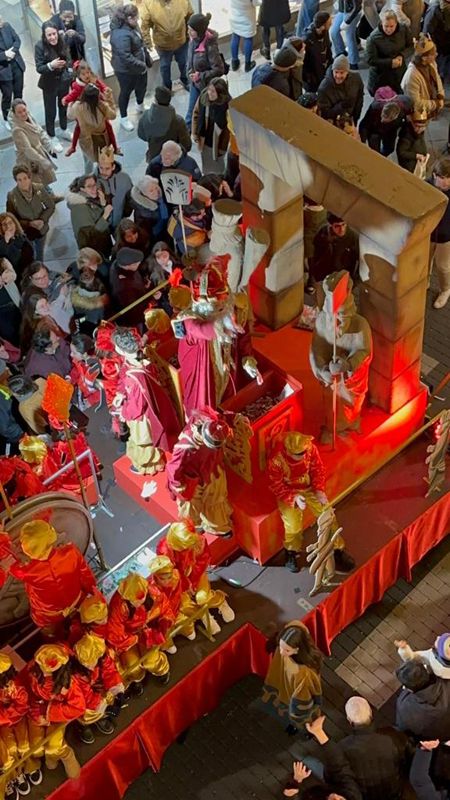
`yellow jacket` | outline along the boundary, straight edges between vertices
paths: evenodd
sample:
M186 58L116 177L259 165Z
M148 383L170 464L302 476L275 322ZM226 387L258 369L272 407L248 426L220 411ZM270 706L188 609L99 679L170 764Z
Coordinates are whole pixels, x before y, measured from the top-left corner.
M141 30L146 45L150 48L155 47L162 50L175 50L181 47L187 40L187 21L194 12L190 0L143 0L140 10Z

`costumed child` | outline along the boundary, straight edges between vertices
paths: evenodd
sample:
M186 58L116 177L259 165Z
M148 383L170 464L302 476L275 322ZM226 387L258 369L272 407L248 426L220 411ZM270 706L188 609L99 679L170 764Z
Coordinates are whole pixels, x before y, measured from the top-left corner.
M187 519L170 525L167 535L158 543L157 552L159 556L167 556L179 571L182 591L188 593L198 607L207 604L208 608L216 608L225 623L233 621L235 617L234 612L229 605L225 593L220 590L213 590L207 574L207 570L211 563L211 555L205 538L196 532L193 522ZM213 635L222 630L217 622L207 610L200 620Z
M153 616L153 628L150 632L150 646L147 645L147 623L155 602L146 580L137 573L131 573L120 582L118 588L111 598L109 605L108 641L118 654L124 683L134 695L139 696L144 692L142 684L146 671L165 684L169 679L169 664L166 654L162 652L158 646L152 646L154 637L157 617ZM160 636L162 644L165 640L168 628L165 620Z
M70 354L72 362L72 369L70 373L71 382L76 385L79 393L78 406L82 409L100 403L101 396L98 385L96 382L100 374L100 364L94 353L94 343L93 339L85 334L79 333L72 336L70 346Z
M92 572L78 548L72 543L57 545L57 531L45 520L34 520L24 524L19 535L21 548L28 560L24 563L18 560L13 553L10 540L7 534L1 534L1 553L8 552L14 559L8 571L11 575L24 583L24 587L29 601L31 618L38 627L54 632L72 614L87 595L96 593L96 581Z
M113 435L118 439L120 438L124 439L127 434L127 427L125 422L120 420L119 410L114 406L113 402L118 392L119 380L120 373L124 360L115 349L112 337L116 329L115 325L111 323L102 323L95 333L95 350L101 369L101 375L100 379L102 387L105 393L105 399L111 418L111 426Z
M29 733L28 722L29 699L27 691L13 665L10 656L6 653L0 650L0 769L3 774L14 767L14 764L26 754L32 746ZM13 773L14 778L0 776L0 796L2 797L6 787L6 796L15 800L21 795L29 794L31 786L39 785L42 781L42 773L40 767L40 760L35 757L30 757L19 767L19 774Z
M188 591L183 591L180 574L168 556L161 555L152 559L148 565L150 574L147 580L151 587L156 587L166 598L170 605L174 620L174 627L178 629L177 633L184 636L192 641L196 638L195 621L192 617L198 612L199 606L190 595ZM163 646L164 650L170 654L177 653L177 648L173 641L173 636L169 633L167 639Z
M42 742L42 748L37 750L37 756L44 756L47 769L55 769L61 759L68 778L79 778L80 767L74 752L65 739L65 728L68 723L81 718L86 710L86 702L82 683L78 675L74 674L70 649L63 642L41 646L37 651L32 662L28 665L27 674L30 690L30 731L33 747Z
M36 475L42 480L49 478L63 467L72 463L69 447L66 441L60 440L49 446L37 436L24 435L19 444L19 449L23 458L31 467ZM80 495L80 486L73 467L51 482L52 490L62 489ZM73 437L73 443L76 455L79 456L87 450L91 449L96 474L100 474L101 466L96 454L90 447L84 433L80 432ZM80 473L86 488L89 480L92 476L90 462L85 458L79 465ZM45 486L42 491L47 491Z
M87 85L92 84L98 88L100 93L100 99L111 101L113 98L111 89L98 78L93 72L85 60L81 60L73 63L73 68L77 78L72 82L70 91L62 98L62 104L66 106L80 99L80 97ZM118 146L113 127L109 120L105 120L105 126L107 135L110 143L114 149L114 153L118 155L123 155L123 151ZM71 145L66 151L65 155L69 156L75 153L80 135L80 130L78 122L76 122Z
M30 465L23 459L17 456L2 456L0 459L0 479L6 494L7 499L12 506L27 498L36 496L47 491L40 477L36 475ZM4 509L3 499L0 499L0 510Z
M111 735L115 730L115 725L107 714L109 704L113 702L114 697L124 692L124 685L116 663L116 656L113 650L107 647L105 640L101 637L93 633L86 633L74 644L74 653L77 660L74 665L74 672L80 677L86 701L86 711L77 724L81 741L87 744L92 744L95 740L92 728L93 724L103 735Z

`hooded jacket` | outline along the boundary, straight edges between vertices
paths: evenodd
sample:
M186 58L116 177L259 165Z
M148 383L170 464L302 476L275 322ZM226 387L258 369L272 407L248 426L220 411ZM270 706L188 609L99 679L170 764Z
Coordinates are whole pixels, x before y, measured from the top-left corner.
M165 106L154 102L144 113L139 120L137 133L140 139L148 143L147 158L148 162L160 153L163 144L167 141L174 141L182 146L187 153L192 147L192 143L188 128L184 119L176 113L175 109L171 105Z
M251 88L261 85L265 85L279 92L290 99L294 99L294 91L293 84L291 80L291 70L282 71L275 69L272 63L266 63L258 66L253 70L251 84Z
M70 212L73 231L79 248L90 246L104 256L109 257L112 245L109 230L109 221L104 219L102 206L94 200L92 200L81 193L69 191L67 195L67 204Z
M53 146L50 138L45 131L34 119L30 113L25 121L18 118L12 111L9 116L11 124L11 133L16 152L16 164L26 164L31 170L33 179L44 185L48 185L56 180L56 167L51 160L50 155L53 151Z
M434 678L433 682L424 688L416 692L403 689L397 699L396 712L396 726L400 729L424 740L438 739L443 742L450 739L450 681L439 678Z
M305 32L305 53L303 67L303 82L306 90L310 92L316 92L319 85L332 61L332 55L330 39L328 31L324 31L319 35L314 25L312 23Z
M369 66L368 89L370 94L374 95L377 88L384 86L389 86L396 92L400 93L401 87L401 81L406 70L405 58L412 47L412 38L409 28L404 25L398 24L393 34L388 36L384 33L381 22L376 29L370 34L366 44L366 53ZM396 68L392 67L392 60L401 54L402 58L402 65Z
M413 173L417 163L416 155L420 154L425 156L427 153L427 146L424 133L416 133L409 121L405 120L399 132L396 151L398 162L401 167Z
M356 125L362 110L364 95L364 86L359 73L350 71L342 84L337 84L334 79L331 65L318 88L318 105L323 118L334 120L337 116L346 112L352 116Z
M110 27L111 32L110 37L112 55L111 64L115 73L127 73L133 75L145 74L147 68L146 61L146 53L142 36L138 28L133 28L125 23L121 25L116 19L112 19Z
M200 90L206 87L212 78L224 75L224 62L219 50L218 39L218 35L215 31L207 29L204 36L200 41L199 38L190 40L189 45L187 63L187 70L189 74L194 73L199 73L199 78L193 82L194 86Z
M105 194L107 202L111 203L113 207L110 223L114 231L122 219L130 214L130 194L132 186L132 182L130 177L127 173L123 172L120 164L116 161L113 173L109 178L101 177L98 164L95 169L95 175L99 183Z
M140 7L140 13L142 33L147 46L152 49L154 43L155 49L166 50L177 50L187 42L187 21L194 12L190 0L144 0Z

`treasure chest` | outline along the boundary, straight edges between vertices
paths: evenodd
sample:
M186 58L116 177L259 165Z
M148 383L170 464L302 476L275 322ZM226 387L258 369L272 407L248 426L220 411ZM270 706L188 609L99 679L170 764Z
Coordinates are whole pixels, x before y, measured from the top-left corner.
M261 386L254 380L243 388L232 397L224 401L221 406L224 411L231 411L237 414L234 421L234 436L226 446L225 455L227 466L250 484L265 471L266 465L273 443L279 435L288 430L302 430L303 416L303 387L301 383L273 367L263 368Z

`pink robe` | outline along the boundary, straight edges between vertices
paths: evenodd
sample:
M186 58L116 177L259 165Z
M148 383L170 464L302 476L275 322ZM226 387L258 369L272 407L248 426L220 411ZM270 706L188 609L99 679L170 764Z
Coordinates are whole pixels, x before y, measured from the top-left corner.
M179 421L171 400L167 392L151 375L151 368L145 367L135 367L125 363L120 378L120 390L125 394L125 399L121 407L121 415L125 421L136 421L146 417L151 429L153 445L164 450L171 450L177 440L180 429Z
M193 411L208 406L214 409L217 407L216 388L214 373L214 365L211 353L211 343L216 337L214 322L203 322L196 319L183 319L187 335L179 341L178 358L182 382L185 412L188 420Z

